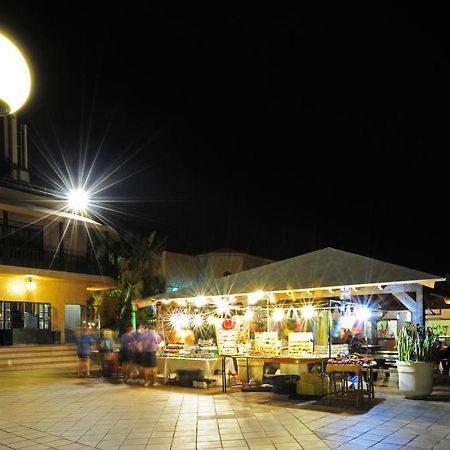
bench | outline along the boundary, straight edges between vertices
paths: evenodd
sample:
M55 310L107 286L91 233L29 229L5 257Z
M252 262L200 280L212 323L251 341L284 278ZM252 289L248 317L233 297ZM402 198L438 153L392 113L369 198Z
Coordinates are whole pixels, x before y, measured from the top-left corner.
M397 368L395 367L387 367L383 368L374 368L371 370L375 373L393 373L397 373Z
M396 368L396 362L398 358L398 353L395 351L378 351L372 356L376 359L383 359L384 361L384 366L390 368Z
M384 363L373 369L374 375L375 373L374 379L376 380L378 373L384 373L385 378L390 376L391 373L397 373L397 369L396 364L398 358L398 354L396 351L392 351L386 350L388 351L378 351L373 355L374 359L378 360L384 360Z

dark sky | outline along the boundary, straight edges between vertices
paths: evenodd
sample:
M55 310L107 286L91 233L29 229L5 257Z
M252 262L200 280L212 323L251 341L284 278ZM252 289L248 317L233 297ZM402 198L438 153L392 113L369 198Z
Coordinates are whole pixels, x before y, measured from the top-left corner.
M168 236L168 248L192 254L226 247L279 260L329 246L443 275L450 272L447 208L448 203L450 39L445 11L390 8L364 10L346 9L306 11L272 8L203 10L190 8L151 9L141 2L128 2L115 9L112 3L84 2L28 2L1 2L0 28L14 35L30 57L34 72L34 93L19 116L30 128L32 171L51 173L47 162L49 153L60 161L60 147L75 173L82 154L90 164L99 150L93 171L97 177L125 163L110 179L118 183L102 192L104 198L117 200L110 205L136 215L115 214L112 219L120 226L155 229Z

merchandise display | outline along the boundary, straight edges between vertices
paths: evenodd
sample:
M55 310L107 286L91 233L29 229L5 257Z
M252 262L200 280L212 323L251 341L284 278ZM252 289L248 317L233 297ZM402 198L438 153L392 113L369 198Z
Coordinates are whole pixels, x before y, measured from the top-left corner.
M342 306L330 308L331 300L327 307L319 307L312 303L294 304L287 302L270 305L269 299L265 306L254 304L239 304L235 299L211 298L207 304L204 300L180 302L167 307L167 315L163 318L168 344L160 354L159 369L166 381L176 372L184 370L191 376L193 371L200 370L203 378L197 377L195 386L200 387L216 382L226 392L227 385L239 384L262 390L265 375L272 374L270 379L277 385L280 391L296 392L303 395L324 395L328 388L325 372L326 365L345 364L357 364L370 368L375 362L366 356L351 354L356 342L367 342L366 334L372 331L360 317L367 312L363 306L342 302ZM293 383L285 386L288 379ZM273 368L272 372L265 371Z
M182 344L175 344L171 343L166 346L159 356L162 357L185 358L191 358L195 359L202 358L206 359L213 358L217 358L218 354L217 350L217 346L203 347L199 345L189 346Z
M288 335L288 355L294 357L299 357L308 356L313 354L313 332L295 332Z

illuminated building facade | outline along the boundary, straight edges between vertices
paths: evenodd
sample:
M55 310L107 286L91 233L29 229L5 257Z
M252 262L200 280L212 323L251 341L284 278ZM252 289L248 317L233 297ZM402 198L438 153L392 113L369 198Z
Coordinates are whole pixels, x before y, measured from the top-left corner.
M26 131L26 127L18 125L15 116L0 118L0 172L1 176L0 191L0 345L70 342L77 328L84 324L89 325L89 309L86 304L91 291L115 286L112 268L95 258L89 236L108 233L114 236L115 232L109 227L83 216L64 211L61 203L35 190L29 183Z

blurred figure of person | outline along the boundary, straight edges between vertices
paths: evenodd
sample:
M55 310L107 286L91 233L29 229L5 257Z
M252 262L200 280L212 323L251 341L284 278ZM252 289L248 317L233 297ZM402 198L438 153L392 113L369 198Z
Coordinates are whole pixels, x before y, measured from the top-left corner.
M155 331L155 327L152 323L141 336L142 348L142 360L143 370L144 386L157 386L157 367L158 365L156 352L161 341L161 336Z
M132 364L130 378L129 382L134 383L140 383L143 377L143 369L142 360L143 356L142 345L142 338L145 331L144 327L141 324L136 331L133 336L133 340L131 350L131 358Z
M351 338L349 344L349 352L352 353L356 353L360 354L364 351L362 346L364 342L364 337L362 333L355 333Z
M439 343L439 347L437 353L436 368L436 372L441 374L440 370L440 366L442 366L442 374L447 375L449 375L449 367L450 351L450 347L445 340L440 340Z
M87 328L82 328L80 332L76 337L77 347L77 352L79 364L78 363L79 373L79 377L91 377L90 371L91 365L92 348L94 341L91 330Z
M112 377L113 371L114 349L115 342L113 336L112 330L108 329L103 329L100 333L100 337L98 343L98 348L100 355L101 366L102 372L102 376L108 378Z
M124 334L120 338L119 362L120 362L122 369L122 374L125 382L127 382L131 377L132 362L131 355L134 338L133 327L129 326Z

